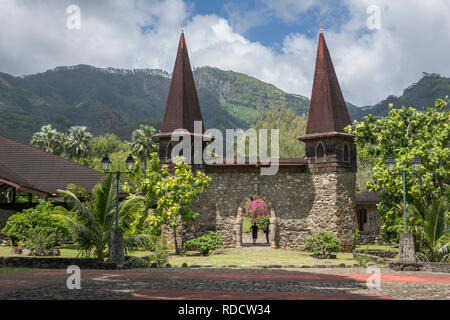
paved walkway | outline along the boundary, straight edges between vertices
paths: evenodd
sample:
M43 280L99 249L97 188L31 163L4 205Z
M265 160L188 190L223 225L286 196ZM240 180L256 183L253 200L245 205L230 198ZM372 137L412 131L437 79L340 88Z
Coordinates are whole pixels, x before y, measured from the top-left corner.
M347 299L437 299L450 300L450 274L395 272L382 269L380 289L368 289L366 283L370 275L362 269L334 269L332 273L327 269L310 269L308 271L274 270L226 269L141 269L139 270L82 270L81 290L67 290L66 281L69 275L63 270L32 270L0 275L0 299L99 299L103 300L122 299L201 300L258 299L285 300L332 299L336 300Z

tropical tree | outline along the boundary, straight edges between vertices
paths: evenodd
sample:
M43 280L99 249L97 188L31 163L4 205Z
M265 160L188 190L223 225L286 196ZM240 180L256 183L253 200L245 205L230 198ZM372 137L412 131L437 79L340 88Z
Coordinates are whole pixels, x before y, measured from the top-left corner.
M158 146L151 137L156 133L155 127L144 125L139 125L141 126L132 133L132 148L133 152L138 158L140 162L144 164L145 169L147 164L147 159L150 158L151 154L158 151Z
M408 205L408 229L414 236L416 247L416 257L419 261L442 262L449 262L450 258L450 230L446 230L449 223L449 212L448 203L445 198L434 199L431 204L422 209L420 209L412 205Z
M68 147L68 136L65 134L61 132L59 132L56 137L54 152L53 153L62 157L65 157L69 155L67 155Z
M296 115L294 109L291 107L282 106L280 110L274 106L270 106L265 112L257 117L255 125L252 127L256 130L261 129L273 130L271 129L279 129L279 154L283 157L297 157L304 156L305 152L304 144L297 141L297 138L306 132L307 119L307 115ZM269 142L268 152L270 155L270 144Z
M51 125L48 124L41 127L40 131L33 134L31 141L31 145L41 149L47 152L54 153L57 149L58 143L58 138L59 132L55 129L53 129Z
M434 107L429 107L426 111L420 112L413 108L406 108L394 109L391 104L389 113L385 118L377 119L371 115L364 118L362 122L355 121L352 127L349 126L346 130L354 135L356 144L361 148L365 149L367 156L373 159L373 166L371 170L371 177L366 184L368 190L380 193L381 202L377 206L383 221L382 232L388 238L396 235L389 232L389 228L396 225L402 215L403 186L401 175L388 173L386 166L386 159L391 156L395 157L397 169L401 171L405 171L408 176L407 183L407 202L419 208L428 205L435 199L442 197L449 197L450 193L449 188L450 179L449 170L450 149L449 132L450 114L448 110L448 97L444 100L437 99ZM415 155L421 158L422 168L418 174L413 173L410 164Z
M87 154L89 150L89 143L93 136L91 133L86 131L88 127L82 126L74 126L69 129L67 147L68 145L68 151L71 157L72 158L76 158L79 164L81 157Z
M55 215L60 219L66 222L67 226L72 230L81 253L87 257L96 256L99 261L103 262L110 242L111 234L115 227L117 195L117 186L113 175L109 174L105 179L95 186L92 192L92 197L84 188L73 185L69 185L67 190L58 190L59 193L76 213L75 218L59 215ZM150 236L140 233L133 233L133 225L136 219L140 219L143 213L144 205L143 198L135 195L133 198L122 201L119 205L119 221L118 226L124 237L124 245L126 252L132 251L141 248L145 248L151 240Z
M195 221L199 214L193 211L189 206L191 202L199 197L202 191L206 189L211 180L205 173L198 171L194 175L190 165L185 163L184 159L181 156L174 160L175 166L171 174L167 165L161 166L157 153L153 153L150 158L149 166L147 167L145 178L135 185L137 194L144 194L146 207L146 210L150 210L152 213L148 215L147 221L151 234L160 235L162 231L162 226L166 226L173 230L175 251L179 255L180 249L177 242L176 228L183 222ZM133 189L127 185L123 189L130 194Z

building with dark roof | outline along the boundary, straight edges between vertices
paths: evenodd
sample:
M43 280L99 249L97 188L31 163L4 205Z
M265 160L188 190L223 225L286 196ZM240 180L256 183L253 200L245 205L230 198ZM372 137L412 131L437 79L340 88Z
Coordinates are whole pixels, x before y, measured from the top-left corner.
M8 210L9 213L19 211L34 206L32 202L32 195L40 196L45 198L56 197L58 189L66 189L68 184L73 184L81 186L90 192L99 181L104 178L104 175L94 170L31 146L16 141L7 137L0 135L0 210ZM18 192L26 193L29 197L28 203L16 203L16 196Z

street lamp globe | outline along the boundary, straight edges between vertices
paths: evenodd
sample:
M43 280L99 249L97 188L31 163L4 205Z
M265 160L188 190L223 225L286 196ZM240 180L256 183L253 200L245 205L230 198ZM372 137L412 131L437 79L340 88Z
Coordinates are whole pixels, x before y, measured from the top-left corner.
M101 163L102 169L104 172L108 172L109 171L111 166L111 162L108 156L109 155L105 155L102 160Z
M127 157L126 162L126 166L127 170L131 172L132 171L134 170L135 162L133 156L131 154Z
M386 165L387 169L389 172L393 172L395 168L395 163L396 163L394 158L393 157L389 157L386 161Z
M421 168L421 159L419 157L415 156L412 160L411 165L412 165L413 171L417 173Z

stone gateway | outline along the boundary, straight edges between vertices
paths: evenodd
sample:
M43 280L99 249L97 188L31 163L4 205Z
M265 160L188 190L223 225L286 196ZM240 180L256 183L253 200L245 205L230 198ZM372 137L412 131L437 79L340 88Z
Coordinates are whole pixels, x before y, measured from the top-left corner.
M355 197L356 149L352 135L345 133L344 129L351 122L326 43L322 32L320 32L315 71L306 134L293 143L305 143L306 157L278 158L279 171L274 175L260 175L260 164L242 163L206 164L194 165L194 170L202 170L213 179L208 187L192 205L193 210L201 214L196 222L182 225L177 232L178 241L184 242L209 230L214 230L225 238L225 247L242 247L242 216L244 202L254 195L259 195L271 208L270 227L270 247L299 248L304 244L305 239L321 231L330 233L338 237L344 251L351 251L354 246L354 232L356 228ZM171 153L172 148L171 133L178 129L185 129L193 135L194 120L203 122L188 54L184 35L182 32L161 131L153 137L160 145L160 158L162 163L172 164Z

